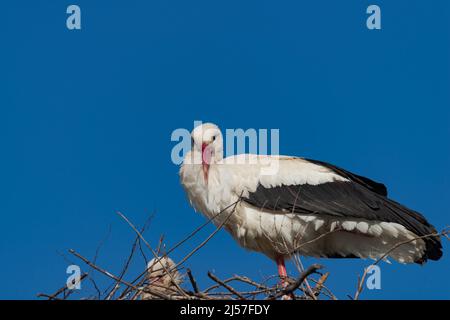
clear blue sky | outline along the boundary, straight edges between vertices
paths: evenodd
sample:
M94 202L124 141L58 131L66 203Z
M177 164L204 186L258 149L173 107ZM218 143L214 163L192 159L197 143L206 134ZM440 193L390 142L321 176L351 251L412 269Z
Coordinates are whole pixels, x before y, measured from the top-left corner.
M181 127L191 129L194 120L212 121L224 128L280 128L281 153L323 160L384 182L393 198L421 212L439 229L450 224L448 201L450 194L450 2L445 0L341 1L112 1L21 1L2 1L0 19L0 212L1 298L35 298L36 292L52 292L65 283L67 262L60 254L72 247L90 258L94 257L96 246L107 237L96 262L118 274L134 237L133 232L114 212L119 209L137 224L142 224L152 212L157 213L146 236L155 245L161 233L165 235L169 247L205 220L188 205L178 178L178 167L171 163L171 131ZM365 291L362 298L450 298L448 243L444 242L444 258L423 267L382 264L382 291ZM245 252L223 231L186 264L196 272L201 286L208 284L206 272L211 269L223 278L237 272L257 279L276 272L275 265L261 254ZM357 276L370 261L344 260L321 260L331 274L328 284L341 298L354 293ZM67 5L77 3L82 9L82 31L69 31L65 25ZM382 31L369 31L365 26L367 5L379 4L382 11ZM189 244L174 252L173 259L180 259L213 230L210 226ZM131 272L137 273L144 263L138 259ZM316 259L304 259L307 265Z

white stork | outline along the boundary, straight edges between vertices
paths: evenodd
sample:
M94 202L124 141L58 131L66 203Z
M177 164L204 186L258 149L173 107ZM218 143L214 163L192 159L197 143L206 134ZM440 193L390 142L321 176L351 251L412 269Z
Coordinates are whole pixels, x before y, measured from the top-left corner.
M281 281L287 276L284 261L295 253L305 256L333 258L380 258L397 244L436 232L435 228L420 214L388 198L386 189L384 185L324 162L296 157L245 154L223 158L223 138L220 130L215 124L205 123L192 130L192 149L186 155L180 170L181 182L193 207L214 221L215 225L222 225L242 247L262 253L276 261ZM423 263L429 260L438 260L442 255L441 239L436 236L411 241L391 251L388 256L402 263ZM277 170L272 174L263 173L266 165L273 165Z
M181 285L183 280L182 276L175 267L176 265L173 260L165 256L163 257L154 258L148 262L147 266L146 279L147 284L143 287L162 294L169 295L174 295L177 291L177 286ZM141 294L141 300L149 300L158 299L158 297L146 292ZM168 271L170 275L167 273Z

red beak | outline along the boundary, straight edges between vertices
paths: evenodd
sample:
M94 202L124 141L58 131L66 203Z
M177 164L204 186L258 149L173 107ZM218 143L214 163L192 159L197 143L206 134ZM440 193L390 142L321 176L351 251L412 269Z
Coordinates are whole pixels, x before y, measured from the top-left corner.
M202 145L202 168L204 176L205 183L207 184L208 182L208 177L209 165L211 156L211 152L210 151L207 147L208 147L208 144L204 143Z

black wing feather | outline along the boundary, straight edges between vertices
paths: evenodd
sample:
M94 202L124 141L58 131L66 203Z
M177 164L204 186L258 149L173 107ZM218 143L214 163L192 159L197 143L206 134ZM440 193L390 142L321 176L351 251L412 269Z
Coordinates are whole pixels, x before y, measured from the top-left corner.
M358 175L336 166L325 162L304 158L303 159L307 161L327 168L342 176L359 184L374 192L379 194L383 196L387 196L388 194L386 186L382 183L376 182L368 178Z
M336 172L349 178L349 182L337 181L314 185L305 184L301 185L288 185L266 188L260 184L255 191L242 199L255 207L273 210L282 210L299 214L319 214L337 217L347 217L378 221L399 223L418 236L422 236L437 232L435 228L419 213L408 208L386 197L386 189L383 185L341 169L332 169ZM428 259L437 260L442 256L442 248L439 237L424 238L426 245L426 252L422 258L424 262Z

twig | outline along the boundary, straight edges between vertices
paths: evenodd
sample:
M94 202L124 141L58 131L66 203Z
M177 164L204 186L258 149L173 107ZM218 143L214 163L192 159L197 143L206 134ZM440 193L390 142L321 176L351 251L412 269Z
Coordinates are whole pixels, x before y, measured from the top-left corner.
M199 290L196 282L195 279L192 274L191 270L188 268L186 271L192 286L193 287L194 293L198 294L199 292Z
M131 249L131 251L120 274L119 277L121 280L127 271L134 255L138 243L138 241L140 245L140 239L138 235L137 235ZM106 298L106 300L110 300L120 286L118 281L116 281L116 282ZM154 214L151 214L148 218L144 225L141 229L141 233L143 233L148 227L150 223L154 216Z
M216 229L201 243L188 254L177 264L172 268L175 269L188 260L191 256L205 245L225 224L235 211L237 205L241 200L242 192L241 195L238 200L234 203L234 207L228 215Z
M210 218L204 223L198 227L192 232L187 236L176 244L170 249L166 253L169 254L173 252L173 251L184 243L191 238L202 229L210 223L216 218L224 212L230 208L234 206L239 202L241 197L239 197L239 199L226 207L222 210ZM242 192L241 195L242 197Z
M237 296L239 299L244 300L246 299L238 292L232 287L219 279L215 275L208 271L208 276L214 281L225 288L233 294Z
M384 254L377 259L377 260L364 270L363 276L359 279L358 284L357 290L354 297L354 300L358 300L359 297L362 291L364 286L363 285L364 282L368 272L371 268L372 267L376 265L385 258L393 251L399 247L414 241L431 237L445 236L449 234L450 230L448 230L448 227L439 233L433 233L422 236L420 236L400 242L395 245L391 248Z
M212 217L206 222L189 234L189 235L179 242L173 247L167 251L166 255L170 254L172 252L182 244L184 243L191 238L204 227L207 225L217 217L223 213L230 208L234 206L234 208L232 212L234 211L237 204L241 201L241 197L239 197L239 199L226 207L218 213L216 214ZM217 228L217 231L212 234L212 235L196 248L194 252L192 252L187 256L184 258L182 262L184 262L194 253L209 241L212 236L221 228ZM144 276L147 272L147 270L145 270L135 278L131 283L135 283ZM144 280L141 280L138 284L142 284ZM179 267L176 264L174 268L175 268ZM242 192L241 195L242 197Z
M319 296L324 286L324 283L327 279L329 275L329 273L326 273L322 275L316 283L316 285L313 290L315 296Z
M235 275L233 280L232 278L230 281L240 281L254 286L259 289L264 290L271 290L273 289L266 286L256 282L252 280L245 276L243 276Z
M144 243L147 246L154 256L155 260L161 265L164 270L164 271L170 278L172 282L179 291L182 294L187 297L189 297L188 296L181 287L180 288L177 282L173 277L171 273L164 263L161 262L161 257L159 257L142 235L137 229L131 222L128 218L124 216L121 212L117 211L117 214L123 218L137 234Z
M314 264L310 266L299 276L299 277L294 283L290 284L285 288L277 293L271 297L267 298L270 300L274 300L281 297L285 295L289 295L299 288L299 287L308 276L314 273L317 273L317 270L321 269L324 267L318 264Z
M65 298L72 292L74 291L67 288L67 284L59 289L54 293L51 295L46 294L42 293L38 293L37 296L38 297L45 297L49 299L50 300L54 300L59 298L56 297L67 290L69 290L69 294L64 297ZM83 273L80 277L79 282L81 283L88 275L88 273Z
M147 288L143 289L135 287L134 285L114 275L108 271L101 268L94 264L84 257L82 256L74 250L70 248L69 252L75 256L80 259L89 266L93 268L99 272L117 281L126 285L127 286L131 287L135 290L137 290L149 293L163 299L169 300L171 298L170 297L164 294Z

